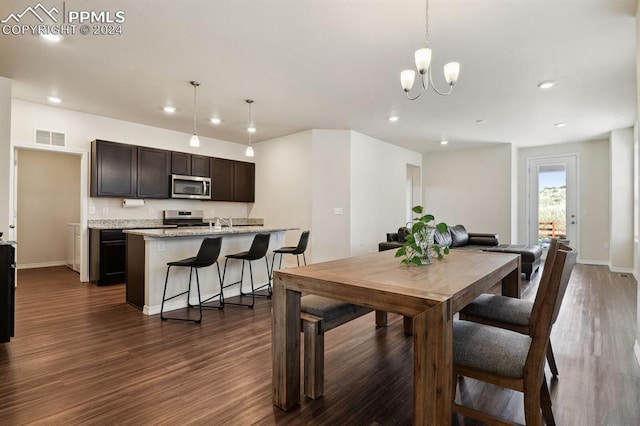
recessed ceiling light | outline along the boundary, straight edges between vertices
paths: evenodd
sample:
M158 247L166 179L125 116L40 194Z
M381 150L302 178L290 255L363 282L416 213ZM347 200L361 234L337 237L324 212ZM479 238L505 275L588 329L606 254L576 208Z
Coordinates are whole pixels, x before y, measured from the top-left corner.
M210 119L210 122L215 125L217 125L221 123L222 121L221 119L217 117L214 117Z
M538 88L546 90L546 89L550 89L552 87L556 84L556 82L552 80L549 80L541 82L537 85L538 87Z
M397 122L399 120L399 116L393 115L389 117L388 116L388 120L392 122Z
M440 145L447 145L449 142L445 139L444 139L440 141Z
M55 103L61 103L61 99L57 97L53 96L48 96L47 98L50 102Z
M484 119L480 119L476 120L476 123L484 123L487 121Z
M562 122L559 122L554 124L554 126L557 128L561 128L566 126L566 123Z
M41 37L46 40L52 42L58 42L62 41L64 37L62 35L58 34L41 34Z
M257 129L254 127L248 127L247 130L250 133L255 133Z
M176 107L169 105L165 106L164 105L163 109L165 113L171 114L176 112Z

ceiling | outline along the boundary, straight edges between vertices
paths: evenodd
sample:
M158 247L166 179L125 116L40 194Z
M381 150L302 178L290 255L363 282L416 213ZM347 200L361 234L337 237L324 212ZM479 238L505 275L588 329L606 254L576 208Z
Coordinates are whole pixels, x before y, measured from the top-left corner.
M59 107L188 133L192 132L193 90L188 81L198 80L198 134L244 144L248 139L246 98L254 99L253 114L257 129L256 142L309 129L349 129L420 152L510 142L519 147L606 138L610 130L633 126L636 120L636 47L635 20L636 0L430 0L430 28L435 84L444 90L443 63L460 61L461 73L452 95L444 98L431 91L414 101L407 100L399 85L399 71L413 67L413 51L424 45L424 0L194 0L187 2L171 0L65 0L40 0L45 7L68 11L124 11L121 35L81 35L78 31L57 44L29 35L0 35L0 75L13 79L13 98L46 104L48 95L57 95L63 100ZM0 20L37 4L39 0L25 1L0 1ZM543 80L555 80L558 84L548 91L536 87ZM168 103L178 108L169 116L161 108ZM20 23L38 24L34 17L26 14ZM216 127L207 121L215 115L224 121ZM443 137L451 142L445 148L438 143ZM401 117L394 123L387 120L391 114ZM559 121L567 124L562 128L553 127Z

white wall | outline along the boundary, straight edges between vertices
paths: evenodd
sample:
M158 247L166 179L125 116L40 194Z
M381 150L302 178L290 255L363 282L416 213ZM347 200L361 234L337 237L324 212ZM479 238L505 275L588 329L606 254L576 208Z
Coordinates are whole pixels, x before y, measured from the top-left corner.
M610 215L612 219L610 225L610 267L612 271L625 272L631 272L633 267L633 129L612 130L610 138L611 183L610 202Z
M11 145L11 102L12 80L0 77L0 207L0 232L4 232L2 239L7 240L13 237L9 232L9 226L12 222L11 218L12 212L10 193L10 189L12 185L11 170L11 163L13 156Z
M350 229L351 223L350 179L351 137L353 132L340 130L313 130L312 155L313 162L312 171L312 245L314 262L318 262L347 257L350 255ZM334 214L335 208L342 209L342 214Z
M428 153L423 155L423 174L424 204L426 211L435 215L438 222L443 221L450 225L463 224L469 232L499 233L501 243L513 243L511 234L512 166L512 148L510 144L501 145L474 149Z
M350 243L352 256L377 250L378 243L384 241L388 232L394 232L405 223L405 204L406 196L407 164L422 167L422 155L356 132L351 132L351 218Z
M265 225L274 226L299 227L300 231L287 232L286 241L283 245L296 246L302 230L311 229L312 183L312 131L307 131L262 142L254 145L256 168L256 198L250 213L252 217L264 218ZM312 256L312 247L306 254L308 261ZM284 258L283 263L288 260Z
M244 154L245 145L201 137L201 148L189 147L189 134L63 109L14 99L12 103L11 139L12 145L34 147L33 137L35 128L65 133L67 138L67 148L78 151L89 152L91 140L102 139L118 142L218 157L246 161ZM147 200L144 208L122 208L121 198L89 198L86 193L87 205L95 209L95 213L87 216L88 220L99 219L161 219L163 209L203 209L207 217L222 216L244 217L248 216L247 203L237 203L206 202L191 200ZM88 183L89 175L82 176Z
M524 240L526 236L526 207L527 159L535 157L553 156L569 154L578 154L580 158L579 165L579 183L580 187L579 204L582 210L578 216L580 233L580 245L578 249L580 261L585 263L608 264L609 260L609 251L605 246L609 244L610 236L610 188L609 175L610 171L609 144L606 140L560 144L518 149L518 175L518 217L520 239Z

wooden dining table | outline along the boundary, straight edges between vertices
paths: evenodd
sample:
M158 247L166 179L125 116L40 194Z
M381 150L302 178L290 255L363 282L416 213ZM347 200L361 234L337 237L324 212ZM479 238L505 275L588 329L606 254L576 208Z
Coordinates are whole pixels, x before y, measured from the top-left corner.
M388 251L287 269L274 272L272 328L272 370L273 404L285 411L299 404L301 399L300 384L301 371L300 358L300 293L308 293L342 300L381 311L398 313L413 319L414 378L413 385L413 425L443 425L451 423L452 381L453 316L480 294L496 290L506 296L520 297L520 257L516 254L453 250L444 259L425 266L403 266L394 255L395 251Z

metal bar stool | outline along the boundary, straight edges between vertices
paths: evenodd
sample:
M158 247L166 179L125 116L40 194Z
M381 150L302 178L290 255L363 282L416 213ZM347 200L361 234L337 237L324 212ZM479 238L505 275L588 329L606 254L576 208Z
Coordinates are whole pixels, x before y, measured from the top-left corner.
M237 259L242 260L241 276L240 280L226 285L222 285L221 290L230 286L240 283L240 296L251 294L252 298L251 304L224 302L226 304L240 306L246 306L253 309L255 301L255 296L261 296L255 294L255 291L265 287L268 289L268 295L265 297L270 297L272 293L268 261L266 254L269 246L270 234L266 233L260 233L255 236L249 251L226 255L223 277L223 284L226 274L227 262L231 259ZM251 262L264 258L266 263L268 282L260 285L256 288L254 285ZM242 293L242 287L245 265L245 260L249 265L251 287L251 293Z
M221 250L222 237L215 238L205 238L202 243L196 256L172 262L168 262L162 301L161 308L161 320L170 320L191 321L196 323L200 323L202 319L202 305L200 287L198 273L198 269L210 266L215 263L218 269L218 276L220 280L220 273L218 259ZM164 306L165 302L186 294L188 307L195 307L195 305L191 305L189 301L191 288L192 276L194 270L195 270L198 298L199 318L195 319L168 317L164 316ZM188 290L177 294L167 298L166 296L169 273L172 266L183 267L190 267ZM222 281L221 279L220 304L220 309L224 304L224 300L222 294Z
M308 243L310 231L302 231L297 247L290 246L282 247L278 249L273 251L274 255L272 266L272 268L275 263L276 254L280 254L279 270L281 268L282 258L284 254L296 255L297 265L300 266L299 255L303 255L304 265L307 265L306 260L305 253Z

